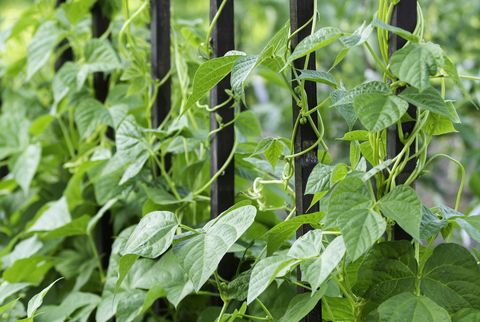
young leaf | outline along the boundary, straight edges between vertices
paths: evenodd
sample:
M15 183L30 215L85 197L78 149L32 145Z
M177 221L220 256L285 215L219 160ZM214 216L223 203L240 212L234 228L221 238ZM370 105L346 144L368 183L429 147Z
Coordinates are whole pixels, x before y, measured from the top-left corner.
M344 237L340 236L334 239L326 248L320 256L320 257L314 260L301 264L302 279L310 284L313 293L327 280L327 279L332 272L333 272L340 262L345 254L346 249L343 238Z
M411 293L401 293L387 300L378 307L378 322L398 322L402 321L421 322L450 322L451 320L448 312L429 298L424 296L418 296Z
M372 203L368 188L361 178L349 176L337 184L332 190L330 200L328 204L328 216L334 220L348 211L358 209L368 209Z
M420 227L422 219L422 204L415 191L407 186L401 185L396 187L389 193L382 198L379 202L380 209L385 216L393 220L409 234L415 239L420 240Z
M282 246L283 243L290 238L291 238L295 231L297 231L300 226L304 224L310 224L312 225L319 224L321 219L323 218L325 214L320 212L310 214L300 215L280 223L276 225L266 233L262 239L267 239L267 255L270 255Z
M430 87L430 82L429 78L434 75L441 66L437 66L436 51L439 49L434 45L430 43L418 44L412 43L394 53L390 59L391 71L401 80L406 82L422 91Z
M33 318L35 313L42 304L44 298L48 292L59 280L58 278L57 280L53 282L39 293L38 293L31 298L28 303L27 313L27 317L29 318Z
M321 299L325 293L326 287L320 289L312 295L306 293L297 295L292 298L289 303L286 312L279 318L278 322L297 322L306 316L309 312L313 310L316 305Z
M468 217L456 218L455 220L461 228L465 230L471 238L478 242L480 242L480 216L472 216Z
M288 63L290 63L297 59L305 56L319 49L328 45L343 35L343 34L338 28L332 27L325 27L316 31L316 32L302 40L295 48L295 49L291 55L288 59Z
M124 248L120 253L124 255L129 254L135 254L143 257L152 258L156 258L166 251L170 246L179 224L174 213L163 211L155 211L144 216L134 230L127 241Z
M168 301L177 307L181 300L194 291L193 285L189 279L187 274L182 267L179 260L174 254L172 249L161 256L161 258L157 261L152 263L151 267L142 273L133 283L136 288L146 289L150 290L157 287L160 287L165 290ZM151 260L142 260L146 262Z
M187 273L196 291L198 291L213 273L223 257L233 245L253 223L256 213L256 208L252 206L243 206L226 213L208 223L204 233L191 238L184 242L178 244L174 247L174 251L182 266Z
M273 282L275 278L283 276L288 273L291 269L299 263L299 261L287 255L277 255L264 258L257 262L252 271L248 288L247 303L248 305L257 298Z
M445 116L449 118L455 123L459 123L458 115L454 112L450 111L446 103L443 99L438 91L434 87L429 87L420 92L415 88L409 87L401 92L398 96L411 104L416 106L421 109L429 110L433 113Z
M320 71L314 70L300 70L300 74L297 79L298 80L304 80L321 83L329 86L335 88L337 87L337 82L334 76L331 74L327 72Z
M56 45L60 42L62 35L62 31L55 22L50 20L43 23L38 29L28 47L27 64L27 79L29 79L40 69L47 63Z
M241 57L234 63L231 74L231 84L232 90L240 99L244 100L244 84L250 74L256 66L258 62L259 56L255 55L248 55Z
M77 126L82 139L85 139L91 136L99 126L105 125L112 125L112 120L109 112L107 108L101 103L95 99L91 98L87 98L82 100L78 106L76 106L74 114L74 119Z
M358 29L354 31L352 35L348 36L341 37L340 40L345 47L350 49L351 48L359 46L366 42L370 36L373 30L373 26L369 23L368 25L364 22Z
M299 259L306 259L319 256L322 251L323 243L322 239L323 235L321 230L311 230L297 239L289 250L287 254L288 256Z
M354 209L356 210L347 211L343 213L338 217L338 221L340 228L346 247L349 258L354 261L370 249L384 233L386 229L386 222L379 214L372 210L366 209Z
M49 203L40 209L35 217L33 225L30 226L28 230L29 232L38 231L50 231L56 229L65 225L71 222L71 218L65 196L59 199L59 200Z
M334 168L333 166L326 165L319 163L314 168L310 174L307 181L305 192L307 194L314 194L328 189L330 185L330 178Z
M42 150L40 144L36 143L28 146L24 152L20 155L15 164L12 171L15 179L25 193L28 193L29 187L30 189L30 184L36 172L38 166L40 162L41 154Z
M354 99L353 104L355 111L361 122L365 127L368 130L372 132L378 132L386 128L400 120L408 108L408 103L400 98L392 95L386 95L378 93L366 93L358 95Z
M230 55L212 59L200 65L195 74L193 81L193 88L192 93L187 102L184 108L184 110L188 109L205 95L219 82L230 73L235 63L241 56L237 55Z

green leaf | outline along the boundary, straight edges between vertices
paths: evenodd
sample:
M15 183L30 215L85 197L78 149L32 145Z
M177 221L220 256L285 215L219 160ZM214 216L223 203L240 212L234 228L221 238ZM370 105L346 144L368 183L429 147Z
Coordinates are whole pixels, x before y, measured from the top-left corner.
M364 93L366 94L361 94L355 97L353 103L354 109L362 124L368 130L372 132L378 132L396 123L408 109L408 103L400 98L395 96L376 93Z
M255 55L246 55L248 56L243 56L236 60L233 66L231 74L231 83L232 91L235 93L237 97L243 100L245 95L244 90L244 84L248 77L251 73L258 63L259 56Z
M450 322L451 320L448 312L426 296L417 296L411 293L403 293L395 296L382 303L378 308L379 322L401 322L405 321L418 322Z
M312 311L317 304L321 299L325 293L326 289L327 288L323 288L311 295L309 293L299 294L295 296L291 299L289 303L286 311L283 316L280 317L278 321L281 322L298 322L303 318L311 311Z
M355 321L355 309L347 298L333 297L324 296L322 299L322 319L329 321L344 321L348 322Z
M235 129L239 131L241 134L247 138L256 138L262 135L262 130L261 125L257 116L253 111L247 111L242 112L237 116L235 124Z
M334 88L338 87L337 86L337 82L334 76L331 74L327 72L320 71L314 70L300 70L300 74L297 79L298 80L305 80L324 84Z
M472 309L466 308L468 309L463 309L459 311L452 315L452 322L475 322L480 320L480 310Z
M359 28L354 31L352 35L348 36L341 37L340 40L345 47L350 49L351 48L359 46L366 42L370 36L373 30L373 26L370 24L365 24L365 21Z
M118 270L119 274L118 279L115 285L115 291L116 293L119 289L123 281L134 264L137 260L139 256L140 255L132 254L128 254L123 256L119 259L118 268Z
M370 249L384 233L386 229L386 222L379 214L372 210L368 209L354 209L343 213L339 216L338 221L346 246L348 256L353 262Z
M420 286L422 293L430 298L449 312L452 313L464 308L471 308L480 309L480 273L477 262L467 249L455 244L448 243L437 246L425 264Z
M42 256L35 256L31 257L17 260L13 265L3 272L3 279L11 283L27 282L36 285L40 284L48 271L52 268L53 264L49 258Z
M367 82L359 85L352 89L345 92L341 90L333 91L331 95L332 95L332 99L333 103L332 107L335 107L343 105L353 104L354 98L361 94L371 93L386 94L384 95L393 94L389 86L383 82L377 81L370 81L372 82ZM336 97L335 93L342 94Z
M305 192L307 194L313 194L324 191L328 189L330 185L330 180L334 167L332 166L326 165L319 163L314 168L310 174L307 181Z
M398 225L415 239L420 240L420 227L422 219L422 204L415 191L407 186L401 185L396 187L389 193L382 198L379 202L380 209L385 216L395 221Z
M179 224L176 217L173 213L165 211L154 211L144 216L134 230L127 241L124 248L121 252L122 255L131 254L135 254L143 257L152 258L156 258L166 251L170 246Z
M309 36L303 39L295 48L291 55L288 59L288 63L290 63L297 59L305 56L319 49L328 45L343 35L343 34L338 28L332 27L325 27L318 30Z
M175 245L174 250L175 254L180 261L182 266L187 273L196 291L198 291L213 273L223 257L233 245L253 223L256 213L256 208L252 206L243 206L226 213L208 223L205 229L205 233L200 234L191 238L184 242Z
M319 224L321 219L323 218L325 214L320 212L310 214L300 215L280 223L276 225L265 234L262 239L267 239L267 255L270 255L282 246L283 243L290 238L291 238L295 231L297 231L300 226L304 224L309 224L314 225Z
M310 284L313 293L327 280L327 279L339 264L345 254L346 250L343 237L339 236L329 243L319 258L301 264L302 279Z
M422 218L420 230L420 237L422 240L426 240L435 236L445 227L448 225L448 220L440 219L428 208L424 206L422 208Z
M2 316L4 312L6 312L15 306L18 301L18 299L14 299L16 300L11 301L4 305L0 306L0 314L2 314Z
M77 85L81 87L84 83L88 73L101 72L107 73L120 68L121 64L117 54L108 40L109 39L103 39L95 38L87 42L84 48L85 64L82 65L77 76Z
M0 282L0 304L4 303L5 299L13 295L29 286L29 284L27 283L9 283L5 281L1 281L3 282Z
M30 257L34 255L41 250L44 245L40 240L37 235L35 235L27 239L20 241L10 253L2 257L2 263L3 269L13 264L17 260Z
M323 241L322 239L323 235L321 230L311 230L306 233L296 240L291 247L288 252L288 256L298 259L306 259L316 257L318 257L322 251L323 245Z
M407 241L395 241L391 242L383 242L374 246L366 256L358 271L357 281L353 289L356 294L374 303L379 304L395 295L405 292L413 291L416 283L418 267L415 259L413 246Z
M71 91L76 91L78 87L82 87L77 84L77 75L80 69L75 63L70 62L66 62L57 72L54 77L52 83L52 87L54 99L54 103L57 104Z
M390 60L391 71L402 81L406 82L422 91L430 87L430 82L429 77L435 75L440 66L437 65L436 51L438 51L437 46L430 43L426 43L418 44L412 43L394 53Z
M86 215L79 217L64 225L55 229L42 234L42 239L48 240L73 236L78 236L87 234L87 227L90 217Z
M136 288L149 289L149 290L158 286L164 289L167 294L167 298L176 308L184 297L194 291L193 285L188 278L188 274L184 270L181 265L179 260L174 254L172 249L161 256L161 258L152 265L148 270L143 272L138 279L133 282ZM147 262L151 260L143 260ZM138 260L137 264L141 262Z
M142 314L148 311L150 308L155 302L157 300L166 296L166 292L162 287L158 286L153 286L147 293L145 297L141 312Z
M454 122L458 123L459 121L457 113L452 113L438 91L432 87L428 87L420 92L417 88L409 87L399 94L399 96L411 104L417 106L418 108L431 111L433 113L445 116L449 118Z
M418 43L420 41L419 37L415 35L408 31L398 27L387 24L376 17L375 17L373 21L372 20L372 25L376 27L393 33L398 35L406 40L414 43Z
M367 186L360 177L349 176L340 182L332 189L327 212L329 217L335 221L338 218L345 213L351 210L362 209L369 209L373 203Z
M25 193L28 193L30 186L32 180L36 172L38 166L40 162L41 154L42 150L40 144L36 143L28 146L25 151L21 154L15 163L13 170L13 175L15 179Z
M71 222L71 218L65 196L58 200L54 202L50 202L40 209L35 217L33 225L29 226L28 232L39 231L51 231L58 228L63 226Z
M35 295L29 300L28 304L27 313L27 317L32 318L33 318L35 314L38 309L42 304L44 298L48 292L59 280L58 278L56 281L52 282L49 286L45 288L40 292Z
M424 128L428 134L433 136L447 134L457 132L450 118L439 114L430 113Z
M369 134L368 131L364 130L353 130L355 131L346 132L342 138L341 139L341 140L350 141L368 141Z
M249 304L265 291L269 285L273 282L275 278L286 275L289 271L299 263L299 261L286 255L274 255L276 256L267 257L259 260L253 268L250 278L247 299L247 304Z
M33 37L31 42L28 47L27 64L27 79L29 79L48 62L49 59L56 46L60 41L62 37L62 31L54 21L45 21L38 29Z
M281 140L274 138L267 138L260 141L257 146L253 155L263 154L274 170L276 165L283 154L285 147Z
M194 77L192 93L189 98L184 108L184 110L189 108L204 96L218 83L230 73L235 63L241 56L237 55L229 55L209 60L202 64L197 70Z
M471 216L467 217L455 218L455 220L461 228L465 230L471 238L478 242L480 242L480 216Z
M100 301L100 297L92 293L78 292L73 291L67 295L63 301L58 305L50 305L42 307L38 314L35 318L35 322L49 322L56 321L75 320L77 317L83 319L84 322L88 319L91 313Z
M104 105L95 99L91 98L87 98L82 100L79 105L75 107L74 115L74 119L77 126L82 139L85 139L89 137L96 131L98 127L103 126L112 125L112 119L108 110Z

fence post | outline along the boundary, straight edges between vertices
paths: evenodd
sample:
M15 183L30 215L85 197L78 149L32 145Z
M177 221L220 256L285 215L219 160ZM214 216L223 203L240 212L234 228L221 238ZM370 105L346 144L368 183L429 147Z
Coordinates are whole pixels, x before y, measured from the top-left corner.
M92 9L92 35L94 38L98 38L102 36L107 30L110 23L103 10L101 5L102 0L97 1ZM94 86L95 96L99 101L103 102L106 100L108 93L108 83L109 85L108 76L98 72L93 74L93 82Z
M210 41L213 52L213 57L220 57L235 47L234 32L234 0L227 0L223 8L213 29ZM234 204L234 161L233 159L211 186L211 217L215 218ZM234 135L234 126L232 125L226 127L219 132L211 136L211 159L210 172L213 177L225 163L233 148L235 138ZM225 77L211 92L210 104L212 108L222 103L229 99L228 95L225 91L230 88L230 77ZM218 126L216 114L220 116L224 124L234 120L234 110L231 105L227 105L210 114L210 130L216 130ZM219 265L219 273L226 278L231 278L234 274L236 269L234 259L231 254L227 254ZM212 21L221 6L222 0L210 0L210 18Z
M417 20L417 0L401 0L395 7L391 19L391 24L411 32L413 32L416 26ZM397 126L393 126L388 129L387 142L387 150L388 158L393 158L403 149L403 145L398 136ZM400 49L406 44L406 40L395 34L389 33L389 54L390 56L396 51ZM416 165L416 159L412 159L406 164L404 171L397 177L396 184L403 184L414 170ZM399 240L411 240L411 237L402 229L397 224L394 228L394 239ZM402 124L403 133L407 134L412 132L415 125L415 121L410 121ZM408 114L416 121L417 111L416 107L410 104L408 110ZM411 145L408 155L412 155L412 148L415 144Z
M295 159L295 189L296 209L297 215L318 211L318 205L313 206L310 210L307 210L311 203L313 197L305 194L306 183L309 176L314 167L318 162L317 154L318 150L316 148L311 151ZM304 25L311 19L314 12L314 0L290 0L291 33L293 33ZM317 137L311 125L307 122L306 124L300 124L295 138L294 147L295 154L310 147L317 141ZM305 91L308 98L308 106L313 107L317 105L317 100L316 83L312 82L305 82ZM322 318L321 301L315 307L302 321L309 322L321 322ZM301 40L310 35L311 29L311 23L310 23L295 35L292 39L291 43L292 51ZM309 56L308 69L316 70L315 54L313 53ZM292 99L293 115L294 123L299 114L299 108L294 99ZM294 67L300 69L304 69L305 57L294 61ZM297 233L297 237L303 236L309 229L308 225L303 225ZM316 127L317 124L317 114L312 112L311 116ZM299 288L299 292L304 292L304 288Z
M68 46L60 55L56 61L55 62L55 71L58 71L63 65L64 64L69 61L73 61L74 57L73 56L73 52L70 46ZM57 47L57 48L61 48L70 43L67 41L69 40L65 39L61 41L61 42ZM56 3L55 7L58 8L61 4L66 2L66 0L57 0Z
M162 80L167 76L171 67L171 55L170 50L171 38L170 33L171 29L170 22L170 0L151 0L151 59L152 73L155 80ZM169 77L160 87L152 110L152 127L156 129L166 117L171 107L171 81Z
M111 215L109 211L102 217L99 223L98 235L99 248L102 258L102 265L106 268L108 265L111 252L113 233L113 228L111 222ZM101 6L102 0L98 0L92 9L92 37L98 38L106 32L110 23ZM108 76L102 73L94 73L93 78L93 85L95 98L103 103L107 99L108 91L109 80ZM108 127L107 135L110 139L114 139L114 130Z

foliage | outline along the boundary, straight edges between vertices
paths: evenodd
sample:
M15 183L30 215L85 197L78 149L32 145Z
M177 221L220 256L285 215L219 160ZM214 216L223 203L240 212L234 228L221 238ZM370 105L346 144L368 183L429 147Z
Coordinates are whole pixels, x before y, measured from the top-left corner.
M417 27L413 33L388 25L396 1L380 0L376 15L352 32L339 25L329 26L318 20L319 8L315 5L310 35L291 52L289 24L286 20L255 54L235 51L211 60L208 36L203 25L174 18L172 38L173 67L169 75L173 83L172 109L159 127L152 127L151 110L163 81L151 77L149 34L147 29L149 1L112 1L106 10L113 22L103 36L92 40L90 11L95 1L87 0L68 1L55 9L52 0L32 4L13 25L2 31L2 98L0 156L9 173L0 180L0 241L1 245L0 314L5 321L59 321L118 320L227 321L244 320L299 321L321 301L325 321L471 321L480 314L480 273L477 258L465 248L449 241L459 227L480 243L479 218L459 213L465 171L462 164L447 154L429 154L429 147L441 135L455 132L461 121L449 93L473 100L463 81L479 79L459 73L447 52L426 35L421 7ZM209 187L221 173L209 174L210 137L228 126L235 126L236 204L213 220L209 215ZM289 137L264 136L258 115L249 108L251 75L260 76L279 92L276 99L293 97L300 111ZM443 157L460 168L460 188L453 208L440 204L428 208L411 185L419 178L427 177L430 164ZM293 177L295 160L317 146L319 161L307 181L306 191L320 206L321 212L296 215ZM341 69L360 48L377 69L378 80L342 77ZM344 118L339 139L349 147L345 161L332 150L326 119L330 114ZM293 62L314 52L335 57L330 66L318 70L294 69ZM206 104L209 91L225 77L230 77L229 101L214 108ZM292 147L300 123L312 126L318 138L315 145L299 152ZM231 105L235 112L234 125L217 118L219 129L209 133L209 114ZM95 98L93 73L108 74L109 93L105 103ZM317 106L309 106L305 85L309 82L319 83L326 96ZM234 278L226 278L218 268L225 255L237 259ZM387 152L387 132L394 131L405 146L397 155ZM113 228L113 245L109 258L102 236L105 218ZM409 42L389 57L389 38L395 33ZM55 70L55 62L69 46L75 58ZM400 227L412 237L412 241L394 241L394 227ZM414 171L400 181L409 160L416 159ZM312 229L296 240L292 237L303 224ZM404 123L414 124L410 133L401 130ZM319 118L318 126L312 121L313 112Z

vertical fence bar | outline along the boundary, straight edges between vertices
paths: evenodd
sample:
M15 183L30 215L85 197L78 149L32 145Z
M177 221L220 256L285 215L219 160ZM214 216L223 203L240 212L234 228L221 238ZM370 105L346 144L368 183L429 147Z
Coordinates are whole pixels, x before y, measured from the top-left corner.
M311 195L305 195L305 190L308 177L316 164L318 163L317 153L318 149L313 150L295 159L295 189L296 209L297 215L318 211L318 205L316 205L309 210L307 210L311 203L312 199ZM314 0L290 0L291 33L293 33L304 25L311 19L314 12ZM300 124L295 138L294 147L295 153L302 151L314 145L317 140L316 134L308 122L305 124ZM308 99L308 106L313 107L317 105L317 100L316 83L312 82L305 82L305 89ZM315 307L302 321L309 322L322 322L321 301ZM311 30L311 22L293 37L291 43L292 51L299 42L310 34ZM308 65L308 69L316 70L315 54L313 53L309 56ZM299 108L294 99L292 99L293 115L294 124L299 114ZM294 61L294 67L300 69L304 69L305 58ZM297 233L297 237L303 236L309 229L308 225L303 225ZM316 113L312 113L311 116L316 127L317 119ZM299 289L302 293L305 289Z
M92 35L94 38L98 38L102 36L107 30L110 23L103 10L101 5L102 1L101 0L96 2L92 10ZM103 102L106 100L108 93L108 76L102 73L94 73L93 78L95 96L99 101Z
M155 80L162 80L167 76L171 67L171 55L170 50L171 38L170 34L171 30L170 23L170 0L151 0L151 59L152 73ZM169 77L160 87L152 110L152 126L156 129L166 117L171 107L171 81Z
M59 57L58 58L55 62L55 70L58 71L63 65L64 64L69 61L73 61L74 57L73 56L73 52L70 46L66 47L68 45L69 43L67 39L64 39L58 46L57 48L60 48L67 47L61 52ZM56 0L56 4L57 9L61 4L66 2L66 0Z
M417 20L417 0L402 0L396 5L392 14L391 24L411 32L413 32L416 26ZM400 140L396 126L393 126L388 129L387 144L387 153L389 158L393 158L402 150L404 146ZM394 34L389 34L389 54L390 56L396 51L400 49L406 44L406 40ZM416 159L412 159L406 164L404 171L397 177L396 184L403 184L414 170L416 163ZM411 237L402 229L397 224L394 228L394 239L398 240L411 239ZM415 125L415 121L411 121L402 123L403 134L407 135L412 132ZM417 116L417 111L416 107L410 104L408 110L408 114L415 120ZM413 155L412 150L415 145L413 143L407 155Z
M213 30L210 41L214 57L220 57L235 47L234 26L234 0L227 0L218 18ZM211 217L214 218L234 204L234 161L233 159L211 186ZM225 163L233 148L234 142L234 127L231 125L226 127L221 131L211 136L211 159L210 172L213 177ZM230 77L225 77L211 92L210 103L212 107L219 105L229 99L226 90L230 88ZM228 123L234 119L234 110L231 105L227 105L210 114L210 129L215 131L218 127L216 112L221 118L223 123ZM234 257L227 254L219 266L219 273L226 278L232 277L235 272ZM215 17L223 0L210 0L210 15L211 21Z
M102 256L102 265L106 268L108 265L111 252L112 239L113 235L113 228L111 222L111 215L108 211L102 218L99 223L98 236L99 250ZM107 30L110 23L102 8L102 0L97 1L92 9L92 37L97 38L101 37ZM109 80L108 76L102 73L94 73L93 78L94 94L96 99L104 103L108 94L108 90ZM112 139L114 139L114 132L110 127L107 131L107 136Z

